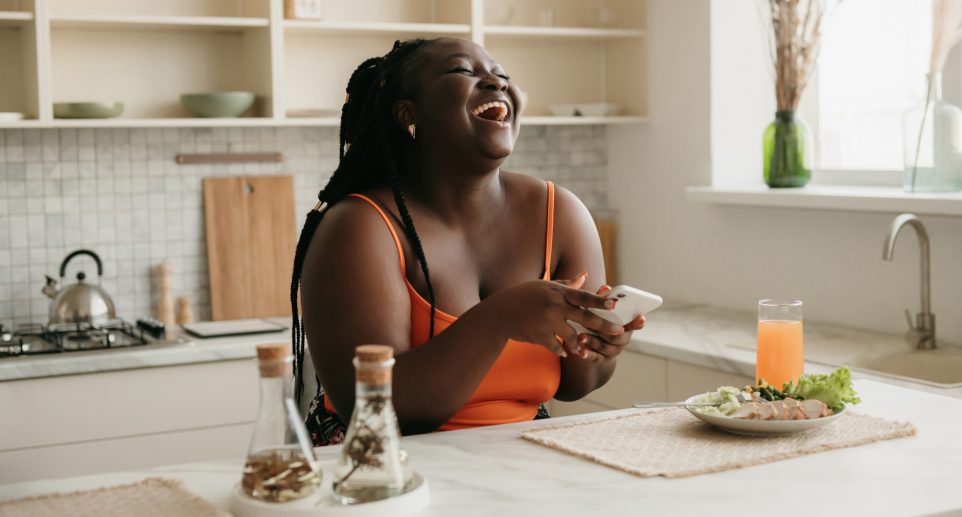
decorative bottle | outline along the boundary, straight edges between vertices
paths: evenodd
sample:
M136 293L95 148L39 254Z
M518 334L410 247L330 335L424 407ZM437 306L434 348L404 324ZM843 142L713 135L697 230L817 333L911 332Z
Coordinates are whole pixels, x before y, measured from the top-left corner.
M926 82L926 97L904 114L903 119L904 170L903 179L903 187L906 192L952 192L962 190L962 109L942 99L941 73L929 76Z
M335 470L333 485L335 498L342 504L354 504L379 500L402 494L412 474L402 458L406 456L400 448L400 434L396 416L391 399L391 382L394 360L392 347L383 345L362 345L357 347L354 362L356 373L355 407L346 433L340 460Z
M321 474L307 433L292 395L292 359L290 347L285 343L257 345L257 354L260 373L260 399L258 412L244 469L241 486L244 493L253 498L268 502L285 502L302 498L315 492L320 486Z

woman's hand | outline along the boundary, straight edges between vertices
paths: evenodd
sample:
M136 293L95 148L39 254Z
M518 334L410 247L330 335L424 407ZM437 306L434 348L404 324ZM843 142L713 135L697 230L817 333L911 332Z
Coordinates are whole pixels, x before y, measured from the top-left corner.
M578 333L567 321L575 322L590 330L605 329L611 337L625 332L621 326L615 325L586 310L590 308L609 309L614 307L614 301L579 289L584 282L587 273L583 273L574 279L557 281L530 281L499 292L485 301L494 309L492 324L502 326L506 338L540 345L562 357L578 351Z
M645 316L640 314L637 318L624 326L621 332L612 334L603 330L593 329L597 334L583 333L579 334L577 342L581 351L580 356L585 359L596 362L608 360L615 357L621 353L630 341L633 331L643 328L645 324ZM606 285L598 290L598 295L603 296L612 289Z

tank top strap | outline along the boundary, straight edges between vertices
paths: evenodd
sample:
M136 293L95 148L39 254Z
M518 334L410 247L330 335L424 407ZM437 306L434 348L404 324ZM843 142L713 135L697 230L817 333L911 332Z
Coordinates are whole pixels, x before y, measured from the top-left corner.
M373 207L378 213L387 226L391 234L396 246L399 258L402 277L406 276L406 266L404 252L400 240L392 222L386 213L375 201L364 195L357 193L348 194L349 197L354 197L363 200Z
M555 206L555 187L552 181L547 181L547 193L548 191L547 208L546 241L544 275L543 280L550 280L553 239L554 218Z

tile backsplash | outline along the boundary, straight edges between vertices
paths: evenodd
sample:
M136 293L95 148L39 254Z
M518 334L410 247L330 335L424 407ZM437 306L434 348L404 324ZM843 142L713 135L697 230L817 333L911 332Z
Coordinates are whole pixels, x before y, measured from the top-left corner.
M206 320L210 316L201 184L202 177L250 174L292 174L295 179L297 212L301 218L314 204L317 194L337 164L337 128L271 128L0 129L0 323L10 326L46 322L50 300L41 293L45 274L57 278L60 264L68 252L81 248L93 249L104 261L103 287L113 297L119 316L131 320L153 313L152 268L167 258L173 266L173 296L191 296L196 318ZM569 188L593 210L608 209L605 126L573 126L569 127L526 127L506 168L539 176ZM283 163L180 165L173 160L178 153L232 152L270 152L283 152ZM82 268L92 280L97 272L90 258L81 256L71 261L65 281L74 282L74 273Z

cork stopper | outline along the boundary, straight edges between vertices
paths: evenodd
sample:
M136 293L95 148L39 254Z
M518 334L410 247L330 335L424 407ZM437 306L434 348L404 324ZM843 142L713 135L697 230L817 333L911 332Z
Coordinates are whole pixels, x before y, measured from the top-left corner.
M390 384L393 362L394 349L386 345L361 345L356 347L355 352L355 363L357 370L357 380L362 383L378 385L383 385Z
M260 373L262 377L284 377L290 374L292 359L290 345L286 343L270 343L268 344L258 344L256 348Z

